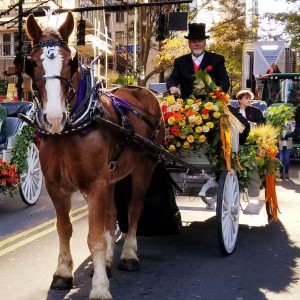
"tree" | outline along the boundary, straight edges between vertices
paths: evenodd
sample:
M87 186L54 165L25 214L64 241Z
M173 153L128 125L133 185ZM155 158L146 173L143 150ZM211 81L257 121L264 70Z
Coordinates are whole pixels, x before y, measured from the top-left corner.
M244 4L237 0L224 0L220 2L219 12L222 13L226 12L226 18L220 22L215 24L214 25L211 30L211 38L213 42L208 44L208 49L222 54L225 58L226 66L230 79L231 85L230 94L233 95L241 89L242 65L243 45L251 40L255 35L254 28L247 28L245 15L246 11L245 4Z
M298 0L286 0L287 7L289 8L289 12L273 14L269 13L265 15L270 21L274 21L276 25L276 29L281 27L283 30L275 33L271 32L265 35L264 38L278 40L285 40L296 53L298 58L297 63L299 71L300 69L300 61L299 63L300 55L300 29L299 25L300 21L300 4Z

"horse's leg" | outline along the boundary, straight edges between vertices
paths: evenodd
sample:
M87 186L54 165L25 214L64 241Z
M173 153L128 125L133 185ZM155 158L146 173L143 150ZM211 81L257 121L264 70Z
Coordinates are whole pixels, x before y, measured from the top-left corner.
M137 240L136 235L138 222L142 212L144 204L144 197L149 186L150 185L152 170L147 162L145 166L141 161L132 174L132 197L129 204L128 211L128 232L124 244L118 268L123 271L135 271L140 269L139 261L137 255Z
M70 241L72 234L72 225L70 220L71 198L71 194L63 194L57 195L58 188L51 188L47 190L53 202L56 212L57 220L56 225L59 238L59 250L58 263L57 268L53 276L53 280L51 284L51 289L71 289L73 286L73 276L72 272L73 268L73 262L71 254L70 245Z
M107 247L105 235L105 229L106 215L108 208L108 198L109 194L106 181L102 180L94 184L94 186L97 186L97 192L92 193L90 192L87 196L88 201L89 219L89 223L88 244L91 254L93 260L94 272L92 280L92 289L90 293L89 299L113 299L109 291L109 283L106 271L106 251Z
M109 188L108 207L106 215L106 225L105 236L107 244L106 254L105 258L106 262L106 268L108 277L112 276L111 275L111 270L113 263L113 257L115 245L115 235L117 218L116 213L116 209L114 201L114 184L113 184L109 186Z

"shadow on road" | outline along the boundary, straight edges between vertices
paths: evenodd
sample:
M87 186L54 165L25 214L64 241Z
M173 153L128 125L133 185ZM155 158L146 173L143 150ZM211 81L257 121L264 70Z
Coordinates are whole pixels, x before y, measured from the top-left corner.
M296 259L300 257L300 249L294 246L289 239L282 222L274 222L264 227L250 227L246 225L240 225L238 243L235 252L227 257L223 257L218 248L215 217L202 222L192 222L189 227L184 227L180 235L160 237L139 237L139 256L141 264L141 271L129 273L119 271L116 266L119 260L115 259L115 263L110 280L110 290L115 300L152 299L150 300L164 299L168 300L178 299L182 300L197 299L213 300L220 299L224 300L241 299L267 299L265 293L279 293L296 282ZM70 291L61 292L49 290L47 300L65 299L80 300L87 299L91 285L90 271L91 267L91 257L88 257L75 272L74 288ZM116 245L116 257L120 257L121 247L121 242Z

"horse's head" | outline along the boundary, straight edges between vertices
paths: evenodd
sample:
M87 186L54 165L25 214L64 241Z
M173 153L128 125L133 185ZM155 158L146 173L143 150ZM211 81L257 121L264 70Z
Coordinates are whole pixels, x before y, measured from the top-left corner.
M31 61L26 60L26 73L32 78L34 90L37 92L37 103L40 108L39 121L49 133L59 133L63 130L65 125L68 120L70 105L75 102L75 93L73 85L78 81L78 63L77 54L75 57L68 45L68 39L74 28L74 19L72 13L69 12L65 21L58 29L50 27L43 30L36 21L33 15L29 16L26 23L26 34L32 41Z

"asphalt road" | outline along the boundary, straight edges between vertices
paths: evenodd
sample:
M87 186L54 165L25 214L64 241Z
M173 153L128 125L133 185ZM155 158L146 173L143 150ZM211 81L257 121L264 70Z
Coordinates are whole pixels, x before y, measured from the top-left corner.
M300 166L299 162L293 162L290 180L279 181L277 185L277 192L280 208L279 221L268 224L264 207L258 215L241 214L238 242L234 253L226 258L222 256L217 243L215 212L206 210L204 204L197 198L180 197L177 201L181 211L184 226L181 235L156 237L138 237L139 248L138 252L141 264L140 272L124 273L113 267L110 287L114 300L128 300L139 299L157 300L164 299L188 300L197 299L214 300L218 299L227 300L237 299L242 300L295 300L300 298ZM74 200L74 235L72 242L75 275L74 288L70 291L51 291L49 287L56 264L58 251L58 241L54 226L54 212L46 192L35 207L26 207L17 196L9 204L1 196L0 207L0 299L17 300L32 300L87 299L91 285L90 271L91 267L91 259L86 243L87 228L85 203L78 195ZM122 241L116 244L116 264L121 251ZM243 203L244 208L249 203Z

